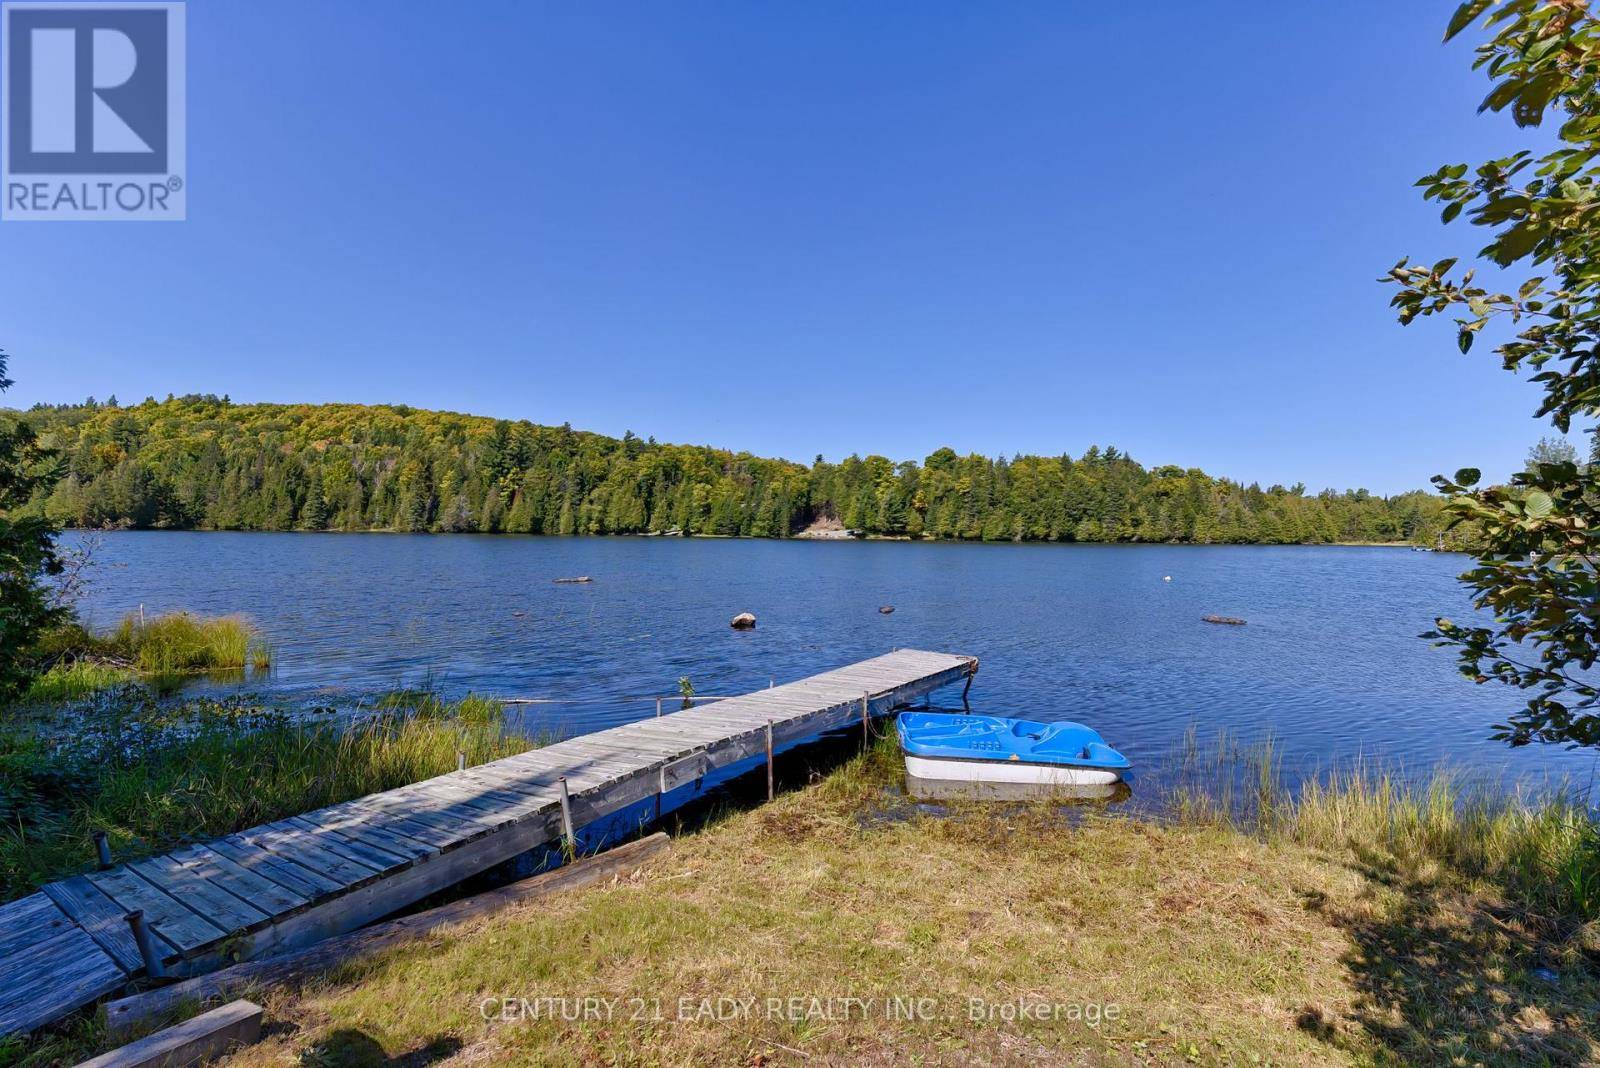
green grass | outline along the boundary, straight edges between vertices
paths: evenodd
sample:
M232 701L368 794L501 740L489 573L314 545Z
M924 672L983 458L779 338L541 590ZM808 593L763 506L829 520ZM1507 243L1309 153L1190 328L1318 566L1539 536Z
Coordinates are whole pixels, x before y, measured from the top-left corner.
M56 704L81 700L104 690L133 681L143 681L163 690L177 690L188 677L201 673L242 675L245 670L266 671L271 667L272 649L252 624L241 616L201 617L184 611L147 618L131 613L112 631L96 635L77 621L51 629L37 643L32 654L41 671L17 703L25 705Z
M1500 887L1513 899L1542 914L1584 921L1600 920L1600 825L1582 801L1562 791L1540 799L1498 796L1484 789L1465 789L1455 777L1441 773L1422 786L1407 784L1387 774L1360 767L1308 782L1279 821L1278 833L1324 849L1356 851L1413 881L1435 880L1439 869Z
M57 664L33 680L21 699L23 703L55 703L79 700L101 691L132 682L138 677L129 669L111 664L92 661L77 661L69 664Z
M1565 841L1564 833L1523 828L1521 816L1450 824L1413 808L1430 790L1377 798L1342 780L1299 802L1277 794L1262 808L1255 779L1242 787L1235 809L1266 814L1243 826L1214 806L1189 818L1140 816L1093 806L956 804L921 810L898 796L899 753L887 742L807 788L675 839L673 855L613 884L514 910L288 989L262 991L275 1034L235 1058L236 1065L408 1063L451 1052L464 1064L928 1063L933 1064L1578 1064L1600 1059L1599 982L1579 916L1535 910L1507 884L1470 871L1479 856L1508 858ZM692 1008L717 996L767 998L861 996L877 1007L864 1014L821 1022L758 1010L746 1019L696 1019ZM585 997L617 998L618 1019L484 1021L484 997ZM970 1018L972 1000L1118 1008L1115 1020ZM891 1019L884 1007L891 997L930 999L929 1018ZM1396 850L1425 882L1372 859ZM1529 805L1527 811L1560 826L1574 811ZM1554 983L1535 977L1537 966L1558 970Z
M474 696L451 704L434 697L407 709L366 710L354 718L328 710L298 715L237 700L162 701L147 691L120 690L103 696L94 707L73 713L70 723L13 725L0 738L0 900L22 896L41 883L91 867L93 830L106 830L118 860L160 852L188 839L215 837L366 794L394 788L453 770L462 751L473 765L524 751L536 743L504 732L500 705Z
M1325 774L1308 778L1292 791L1283 782L1275 743L1270 736L1248 745L1225 733L1203 746L1191 728L1184 741L1177 768L1161 798L1161 807L1181 822L1223 824L1268 839L1284 839L1330 851L1353 853L1401 878L1423 885L1447 877L1489 883L1532 910L1578 922L1600 921L1600 823L1585 797L1559 788L1534 797L1501 792L1489 784L1472 785L1445 769L1422 781L1404 779L1376 765L1359 760Z
M165 674L220 670L237 670L249 667L264 669L271 665L271 651L250 622L240 616L201 617L185 612L176 612L145 619L129 614L109 637L108 644L144 673Z

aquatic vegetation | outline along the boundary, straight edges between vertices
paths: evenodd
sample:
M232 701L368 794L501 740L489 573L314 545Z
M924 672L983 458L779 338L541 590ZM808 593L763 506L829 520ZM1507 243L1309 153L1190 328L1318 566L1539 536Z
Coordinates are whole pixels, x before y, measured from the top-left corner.
M455 770L459 752L473 765L526 751L538 742L506 732L499 704L474 696L452 703L436 698L416 708L290 711L238 699L163 700L142 687L126 687L99 695L86 709L72 711L70 723L14 724L0 732L0 900L18 897L43 882L89 868L93 859L92 831L104 829L119 860L159 852L185 840L212 837Z
M1403 878L1426 881L1449 875L1488 882L1542 914L1600 921L1600 820L1585 794L1559 786L1536 794L1507 794L1493 783L1476 783L1445 767L1422 779L1408 779L1377 763L1358 759L1296 783L1285 782L1272 736L1248 744L1222 730L1210 744L1202 744L1191 726L1169 777L1153 776L1155 797L1144 809L1181 822L1222 825L1267 839L1284 839L1333 852L1353 852Z
M200 673L242 675L246 670L267 671L272 663L272 648L249 621L241 616L203 617L182 611L146 618L140 613L130 614L110 633L96 634L74 619L44 630L28 653L35 675L18 700L22 705L69 702L136 680L160 690L175 690L188 678Z
M33 679L21 698L22 703L45 703L78 700L98 692L133 681L136 676L131 670L116 665L89 661L78 661L68 664L58 664Z
M1302 843L1332 850L1355 850L1411 879L1432 880L1439 869L1497 885L1509 895L1543 914L1587 920L1600 919L1600 823L1582 798L1562 790L1541 798L1507 796L1485 789L1469 789L1448 773L1439 773L1421 785L1410 784L1375 769L1358 767L1308 781L1280 816L1278 832Z
M140 671L157 674L244 668L248 666L264 669L270 665L271 651L252 624L242 616L202 617L185 612L175 612L146 619L134 614L128 615L108 638L109 646L134 664Z

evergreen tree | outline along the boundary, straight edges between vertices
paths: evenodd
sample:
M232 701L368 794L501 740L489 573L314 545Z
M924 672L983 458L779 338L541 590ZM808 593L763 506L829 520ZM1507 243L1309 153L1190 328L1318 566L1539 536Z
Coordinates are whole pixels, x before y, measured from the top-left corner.
M0 413L0 697L12 697L26 685L32 672L30 654L41 631L62 617L63 611L54 605L44 583L48 576L61 573L62 566L54 550L55 527L41 514L29 514L24 506L50 491L58 472L54 453L43 447L30 423ZM0 393L14 384L7 376L8 356L0 350Z

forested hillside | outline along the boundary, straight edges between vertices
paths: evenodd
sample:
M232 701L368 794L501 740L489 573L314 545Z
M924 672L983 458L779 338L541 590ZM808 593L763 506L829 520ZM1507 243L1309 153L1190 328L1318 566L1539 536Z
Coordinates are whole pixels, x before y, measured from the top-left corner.
M1422 491L1381 499L1363 491L1307 495L1302 488L1247 486L1174 465L1148 469L1113 448L1092 448L1082 456L987 458L940 449L918 464L873 456L806 465L700 446L664 445L628 434L620 439L575 430L397 406L232 404L226 397L191 396L124 407L112 403L36 407L24 415L60 453L66 474L50 494L30 505L65 525L270 530L373 530L574 534L682 531L702 535L788 536L821 516L876 535L998 540L1260 542L1433 541L1442 521L1439 500Z

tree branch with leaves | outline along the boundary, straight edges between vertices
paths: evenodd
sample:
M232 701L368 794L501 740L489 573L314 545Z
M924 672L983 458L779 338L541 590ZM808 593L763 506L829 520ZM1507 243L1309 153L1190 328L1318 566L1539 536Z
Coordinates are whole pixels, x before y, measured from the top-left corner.
M1559 147L1538 156L1526 149L1470 168L1465 162L1447 165L1417 181L1426 200L1442 203L1441 218L1446 225L1460 218L1491 233L1479 256L1503 269L1523 265L1530 273L1507 292L1478 283L1472 269L1456 274L1457 257L1420 267L1403 258L1383 280L1399 287L1391 302L1404 326L1423 316L1452 315L1459 349L1465 355L1490 324L1504 324L1510 336L1493 348L1507 371L1530 374L1543 393L1536 414L1563 432L1600 412L1600 150L1600 22L1582 0L1469 0L1457 9L1445 33L1448 42L1482 18L1489 38L1477 47L1474 67L1485 71L1492 84L1478 111L1509 112L1519 128L1539 127L1549 118L1559 119ZM1493 625L1439 620L1427 637L1458 651L1459 669L1477 683L1496 681L1531 692L1524 709L1495 727L1494 736L1517 746L1537 741L1580 746L1600 746L1600 680L1589 675L1600 652L1600 599L1595 562L1600 561L1600 471L1565 458L1547 462L1534 459L1505 485L1480 487L1481 472L1470 467L1435 479L1455 524L1473 523L1482 538L1476 566L1460 577Z

